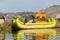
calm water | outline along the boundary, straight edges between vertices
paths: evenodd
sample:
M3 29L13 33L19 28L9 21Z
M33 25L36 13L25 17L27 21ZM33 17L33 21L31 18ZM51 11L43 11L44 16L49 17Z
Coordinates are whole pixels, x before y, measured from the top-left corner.
M14 40L13 35L14 34L16 33L6 33L5 36L5 40ZM59 37L60 34L59 33L55 34L57 35L56 38L56 40L60 40L60 35Z
M5 39L6 40L13 40L13 38L12 33L10 34L6 34ZM56 40L60 40L60 36L56 36Z

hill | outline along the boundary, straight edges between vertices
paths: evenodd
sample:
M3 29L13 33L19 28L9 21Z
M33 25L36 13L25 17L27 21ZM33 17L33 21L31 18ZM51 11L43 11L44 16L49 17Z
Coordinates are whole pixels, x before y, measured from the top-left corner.
M54 5L52 6L47 8L43 11L47 11L45 12L49 15L47 16L54 17L59 14L60 14L60 5Z

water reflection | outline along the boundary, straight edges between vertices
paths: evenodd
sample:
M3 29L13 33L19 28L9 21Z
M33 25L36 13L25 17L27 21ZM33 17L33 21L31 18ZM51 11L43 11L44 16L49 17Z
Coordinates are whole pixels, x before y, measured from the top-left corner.
M13 40L13 34L11 33L6 33L5 36L5 40Z
M55 40L56 36L56 30L54 29L39 29L41 30L35 29L37 30L21 30L13 32L13 33L14 38L13 36L14 40Z

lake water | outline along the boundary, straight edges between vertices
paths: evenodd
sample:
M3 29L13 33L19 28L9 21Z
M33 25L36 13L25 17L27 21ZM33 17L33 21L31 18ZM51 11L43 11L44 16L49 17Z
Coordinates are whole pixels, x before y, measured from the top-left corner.
M5 36L5 40L14 40L13 35L14 34L16 33L6 33ZM60 40L60 34L58 32L56 35L56 40Z
M5 39L6 40L13 40L13 38L12 34L6 34ZM60 40L60 36L56 36L56 40Z

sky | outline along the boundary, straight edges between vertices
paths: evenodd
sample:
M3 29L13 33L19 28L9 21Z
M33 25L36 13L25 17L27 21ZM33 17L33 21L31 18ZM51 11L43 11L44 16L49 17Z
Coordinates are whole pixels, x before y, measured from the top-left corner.
M36 12L42 10L40 9L45 9L53 5L60 5L60 0L0 0L0 12Z

